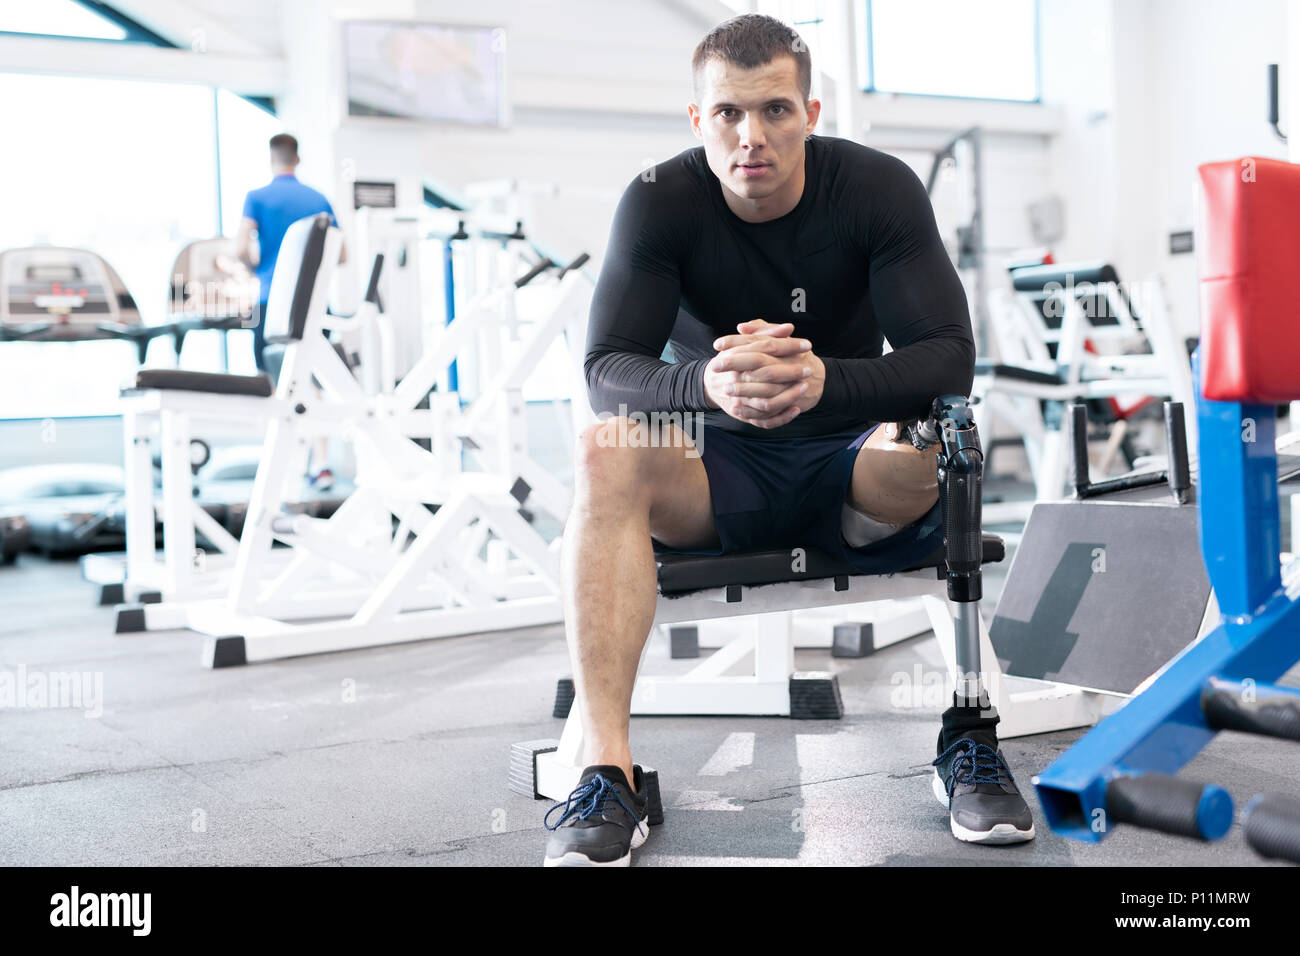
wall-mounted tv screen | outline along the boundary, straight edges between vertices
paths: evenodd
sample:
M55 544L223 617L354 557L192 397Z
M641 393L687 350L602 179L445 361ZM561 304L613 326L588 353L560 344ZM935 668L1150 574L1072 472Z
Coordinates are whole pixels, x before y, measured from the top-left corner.
M344 52L349 116L391 117L488 126L505 126L504 58L506 52L502 28L403 22L351 21L344 23Z

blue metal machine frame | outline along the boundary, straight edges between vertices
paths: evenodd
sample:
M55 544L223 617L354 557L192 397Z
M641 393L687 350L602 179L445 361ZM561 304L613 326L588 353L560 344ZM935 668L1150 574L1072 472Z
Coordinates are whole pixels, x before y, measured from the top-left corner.
M1198 494L1201 549L1222 616L1216 629L1178 655L1153 684L1087 733L1033 780L1047 821L1054 832L1080 841L1099 842L1119 823L1131 817L1113 784L1129 785L1146 774L1173 775L1217 734L1202 709L1202 694L1248 689L1254 696L1300 699L1300 691L1271 685L1300 658L1300 588L1284 590L1280 565L1280 528L1274 406L1208 401L1198 392L1200 485ZM1193 824L1178 831L1212 840L1225 834L1233 822L1233 804L1226 791L1211 785L1194 792L1189 782L1180 795L1168 790L1154 794L1154 803L1182 801L1181 811ZM1150 800L1144 821L1152 819Z

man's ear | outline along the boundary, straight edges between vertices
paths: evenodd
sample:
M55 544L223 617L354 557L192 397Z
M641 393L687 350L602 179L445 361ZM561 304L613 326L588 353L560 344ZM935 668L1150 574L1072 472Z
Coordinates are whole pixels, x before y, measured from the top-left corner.
M806 109L808 119L805 132L806 136L810 136L815 130L821 112L822 104L820 100L812 99L807 102Z

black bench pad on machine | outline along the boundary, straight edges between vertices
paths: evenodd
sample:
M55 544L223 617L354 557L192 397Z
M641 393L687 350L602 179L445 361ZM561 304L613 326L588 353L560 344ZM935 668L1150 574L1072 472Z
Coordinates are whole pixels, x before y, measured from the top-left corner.
M172 369L142 369L137 374L134 386L135 390L174 390L270 397L274 394L274 386L269 376L264 373L250 376L219 373L200 372Z

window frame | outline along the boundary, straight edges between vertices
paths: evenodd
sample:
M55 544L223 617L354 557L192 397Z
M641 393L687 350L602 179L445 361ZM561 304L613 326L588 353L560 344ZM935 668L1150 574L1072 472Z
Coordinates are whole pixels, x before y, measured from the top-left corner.
M1033 43L1035 96L1031 99L963 95L958 93L923 93L881 89L876 86L874 55L875 32L872 12L873 0L860 0L859 12L862 18L862 29L858 31L859 47L859 75L865 79L860 91L866 93L934 100L955 100L971 102L1005 103L1042 106L1042 29L1041 0L1033 0Z
M60 34L32 33L17 31L0 30L0 36L23 38L33 38L81 42L146 44L175 50L179 46L101 0L67 0L121 29L127 34L122 38L115 38Z

